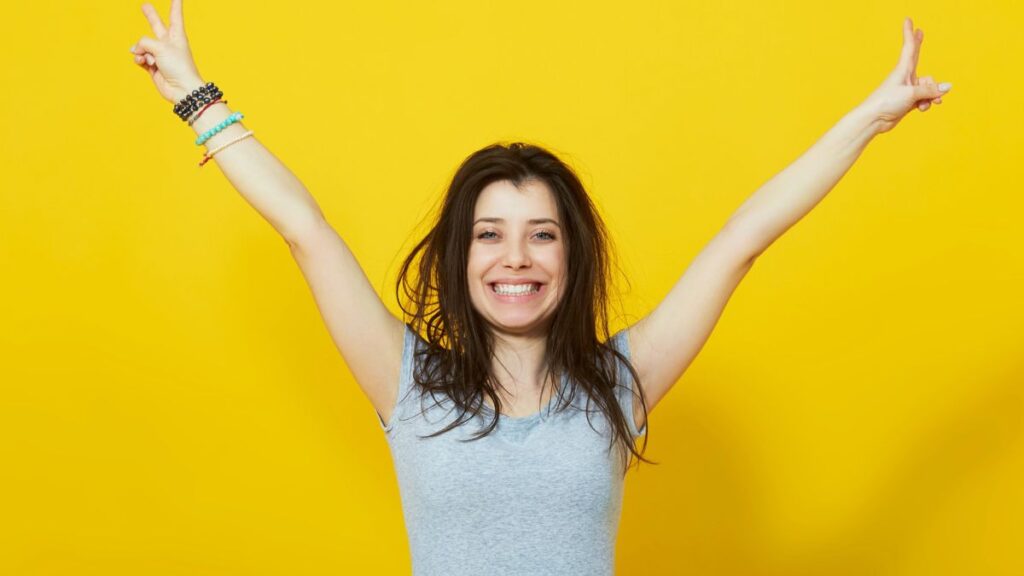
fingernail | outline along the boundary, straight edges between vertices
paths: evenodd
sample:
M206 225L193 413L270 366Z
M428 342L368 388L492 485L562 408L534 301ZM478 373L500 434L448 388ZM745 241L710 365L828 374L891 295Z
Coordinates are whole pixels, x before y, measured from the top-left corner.
M949 91L951 88L951 83L947 82L943 82L938 85L938 89L943 92Z
M136 47L137 46L133 44L130 50L133 54L135 51Z

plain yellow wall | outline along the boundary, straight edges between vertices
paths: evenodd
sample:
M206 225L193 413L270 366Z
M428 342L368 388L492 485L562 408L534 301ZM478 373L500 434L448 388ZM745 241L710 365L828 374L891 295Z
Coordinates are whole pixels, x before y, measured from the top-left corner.
M185 2L185 22L199 69L245 117L244 124L303 181L352 248L389 307L397 312L393 280L419 226L463 157L494 141L525 140L549 147L578 169L611 228L632 286L621 322L634 321L656 305L741 201L798 156L881 82L898 60L905 15L926 32L917 73L954 84L943 104L910 115L892 132L880 135L826 199L764 254L739 288L701 355L652 415L648 456L662 463L629 474L617 554L618 574L787 575L1020 575L1024 476L1024 337L1022 207L1021 7L1014 2L579 2ZM203 151L126 50L150 30L137 1L49 2L9 5L0 45L6 79L0 97L4 181L0 188L0 460L0 574L139 575L408 574L410 562L391 456L375 415L335 349L285 243L231 186L214 162L196 167ZM153 2L166 20L171 1Z

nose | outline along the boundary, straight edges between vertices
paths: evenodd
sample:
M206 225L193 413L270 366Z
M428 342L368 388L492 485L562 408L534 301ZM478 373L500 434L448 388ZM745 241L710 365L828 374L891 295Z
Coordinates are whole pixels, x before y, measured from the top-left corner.
M515 242L510 242L508 245L510 246L504 256L505 265L516 269L530 265L529 255L521 243Z

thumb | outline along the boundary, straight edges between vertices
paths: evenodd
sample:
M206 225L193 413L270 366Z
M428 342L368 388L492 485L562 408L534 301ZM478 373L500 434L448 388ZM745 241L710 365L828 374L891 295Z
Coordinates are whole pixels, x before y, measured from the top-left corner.
M920 78L920 83L914 87L914 97L915 101L926 100L931 100L942 96L948 92L951 88L951 84L947 82L936 84L931 76Z

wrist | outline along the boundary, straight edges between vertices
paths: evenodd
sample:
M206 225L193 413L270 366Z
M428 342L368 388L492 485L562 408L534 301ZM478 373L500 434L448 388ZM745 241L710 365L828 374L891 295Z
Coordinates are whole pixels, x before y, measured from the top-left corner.
M196 90L205 85L207 83L203 79L197 76L194 76L180 82L176 82L177 85L171 95L171 101L173 104L177 104L190 95Z
M179 102L201 86L205 85L205 83L201 78L193 77L181 82L181 86L174 94L175 99L174 104Z
M873 136L884 132L882 118L870 101L865 101L852 110L847 114L847 118L850 123L858 126L863 133Z

